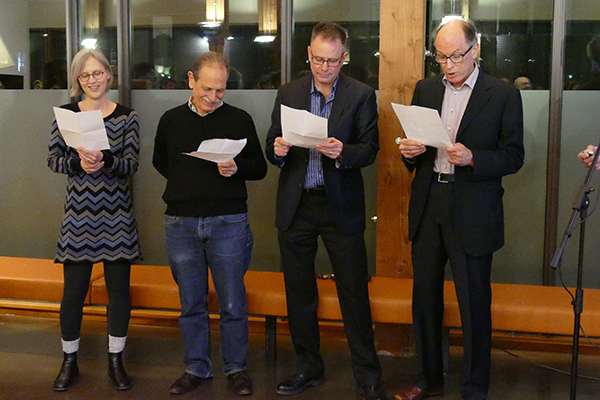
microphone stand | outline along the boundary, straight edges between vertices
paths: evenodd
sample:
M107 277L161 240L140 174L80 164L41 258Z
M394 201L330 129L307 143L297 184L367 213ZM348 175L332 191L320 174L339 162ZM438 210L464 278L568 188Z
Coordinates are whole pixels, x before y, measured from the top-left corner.
M572 353L571 374L570 400L576 400L576 393L578 373L578 363L581 314L583 310L583 292L582 285L583 263L585 236L585 222L589 205L589 194L595 189L589 186L600 151L600 143L594 155L592 164L583 183L580 187L572 207L573 211L566 229L564 233L561 245L557 248L550 266L555 269L558 267L568 240L571 236L572 230L578 214L580 217L580 230L577 281L577 285L574 299L572 302L574 313L574 324Z

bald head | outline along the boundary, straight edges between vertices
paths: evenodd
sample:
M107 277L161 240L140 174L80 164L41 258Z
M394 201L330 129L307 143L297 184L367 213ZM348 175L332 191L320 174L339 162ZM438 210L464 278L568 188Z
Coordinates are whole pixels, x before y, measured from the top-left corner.
M458 88L465 82L474 70L476 66L479 53L479 46L475 29L473 25L463 20L456 19L448 22L439 28L435 39L436 57L444 73L451 84Z
M477 33L474 25L471 23L461 19L453 19L442 25L438 29L436 36L435 42L437 47L438 38L441 33L444 37L447 35L462 35L469 46L477 42Z

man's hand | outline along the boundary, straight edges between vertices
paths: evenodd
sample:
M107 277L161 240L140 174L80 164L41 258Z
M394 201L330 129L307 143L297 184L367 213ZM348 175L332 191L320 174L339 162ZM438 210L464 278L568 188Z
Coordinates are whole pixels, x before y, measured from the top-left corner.
M592 164L594 157L594 156L597 151L598 150L596 146L588 145L588 146L585 150L578 153L578 157L583 164L588 168L590 168ZM600 158L594 169L595 170L600 170Z
M274 151L276 156L281 158L286 156L292 146L292 144L281 137L277 137L274 142Z
M461 143L457 143L452 146L446 147L446 150L449 156L449 162L457 166L466 166L468 165L473 166L473 156L472 152Z
M237 166L234 160L230 160L230 161L219 163L217 164L219 173L224 177L230 177L237 172Z
M327 143L316 144L315 148L324 155L332 159L336 159L341 155L343 148L343 143L337 139L333 137L329 137Z
M400 139L399 150L403 156L408 159L412 159L417 156L425 152L427 147L418 141L409 139Z

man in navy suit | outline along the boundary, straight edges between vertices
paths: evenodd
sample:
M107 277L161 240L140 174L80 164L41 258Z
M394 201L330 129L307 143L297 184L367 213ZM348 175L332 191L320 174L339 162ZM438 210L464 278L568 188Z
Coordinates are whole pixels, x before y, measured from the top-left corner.
M339 72L348 54L346 50L347 32L335 23L319 23L313 30L308 55L312 73L279 88L272 116L272 124L267 135L266 155L270 162L281 168L277 196L276 223L286 290L289 326L297 358L296 372L279 384L276 390L279 395L293 395L324 382L324 364L320 354L320 341L317 314L318 294L315 276L314 258L317 251L317 238L321 237L331 260L345 328L352 357L352 364L358 392L367 400L383 400L387 397L380 385L381 369L374 345L368 288L369 279L364 238L365 220L365 202L361 169L373 163L378 151L378 118L375 91L371 88ZM311 149L295 146L282 138L281 119L281 105L304 110L328 119L328 141Z
M461 395L463 399L485 400L488 391L491 353L491 291L490 276L493 253L504 245L503 198L502 176L518 172L524 161L522 104L519 91L511 85L486 75L478 68L479 47L475 27L464 20L452 20L439 28L435 41L436 58L444 74L418 81L411 104L438 110L453 146L442 149L428 147L414 140L402 139L399 147L407 168L415 172L409 206L409 238L412 242L412 255L414 279L413 294L413 324L421 370L417 384L395 395L396 400L415 400L442 395L444 390L442 350L442 336L444 269L449 259L460 308L464 343L464 362Z

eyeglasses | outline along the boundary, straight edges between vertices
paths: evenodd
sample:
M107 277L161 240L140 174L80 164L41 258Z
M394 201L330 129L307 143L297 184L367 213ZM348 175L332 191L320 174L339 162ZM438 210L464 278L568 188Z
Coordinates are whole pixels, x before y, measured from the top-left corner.
M325 59L321 57L315 56L311 56L311 61L316 65L322 65L325 63L327 63L329 67L336 67L340 65L342 61L342 58L336 59Z
M453 63L461 63L463 60L466 54L474 47L475 43L473 43L469 48L469 49L462 54L454 54L448 57L438 53L435 54L435 60L440 64L446 64L449 58Z
M95 71L91 74L83 73L78 76L78 79L83 82L87 82L90 78L92 75L94 78L94 79L98 80L102 78L105 72L105 70L101 70L103 71Z

